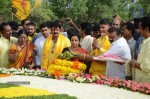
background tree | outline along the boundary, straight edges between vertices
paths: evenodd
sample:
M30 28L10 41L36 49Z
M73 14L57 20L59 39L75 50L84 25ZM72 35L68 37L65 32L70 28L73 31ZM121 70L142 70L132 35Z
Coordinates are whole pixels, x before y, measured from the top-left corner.
M0 22L4 21L8 21L12 20L12 12L11 14L12 11L10 5L11 7L11 0L0 0ZM6 18L6 16L7 16L7 17Z
M42 3L41 6L38 7L32 11L31 12L28 18L34 22L34 24L35 22L38 28L40 24L44 22L53 20L57 19L57 15L56 17L54 14L50 9L46 8L46 4Z

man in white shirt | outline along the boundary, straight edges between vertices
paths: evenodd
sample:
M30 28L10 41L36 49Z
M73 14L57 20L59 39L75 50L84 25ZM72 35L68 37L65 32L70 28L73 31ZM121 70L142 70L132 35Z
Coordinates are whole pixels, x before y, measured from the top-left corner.
M109 28L108 30L109 34L108 34L110 42L112 43L111 47L108 51L103 54L104 55L108 54L112 54L121 58L127 59L131 59L131 55L129 47L126 41L122 36L121 38L121 32L119 28ZM116 78L125 79L125 66L121 64L119 64L113 61L107 61L106 68L106 76L113 77L111 78ZM78 58L82 60L96 60L92 57L94 56L88 56L81 54L79 54L74 57L77 58Z
M0 68L3 67L4 68L8 68L9 63L8 56L8 51L11 45L18 42L18 39L14 37L11 37L12 31L12 30L9 24L5 22L4 22L0 24L0 31L1 35L0 40Z
M37 39L34 44L36 46L35 49L36 53L35 58L35 68L40 68L40 64L42 51L44 43L46 38L50 36L51 32L51 26L50 28L49 24L45 23L42 23L40 26L40 31L41 29L42 36Z
M83 48L89 52L91 52L93 48L92 46L94 39L92 36L91 38L92 26L90 23L81 23L80 27L81 26L80 34L79 32L81 39L80 40L80 44L82 48Z
M115 28L111 28L107 31L109 32L109 38L110 42L112 42L111 48L105 53L103 54L112 54L124 59L131 59L131 55L129 47L126 41L122 36L121 38L121 33L120 29ZM106 70L106 75L111 77L113 78L117 77L115 78L125 79L125 66L120 64L115 63L112 61L107 61Z
M134 58L134 51L136 42L133 37L132 34L134 31L134 25L132 23L128 22L126 23L124 23L121 27L121 31L122 29L123 36L126 40L129 46L131 53L132 58Z

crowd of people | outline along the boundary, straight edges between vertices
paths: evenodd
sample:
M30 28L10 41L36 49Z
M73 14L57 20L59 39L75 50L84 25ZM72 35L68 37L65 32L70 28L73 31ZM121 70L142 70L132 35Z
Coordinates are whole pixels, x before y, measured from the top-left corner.
M150 17L136 18L134 20L126 21L123 20L117 15L112 18L112 23L107 19L103 19L96 23L91 23L87 22L81 23L79 27L73 22L71 18L67 18L63 20L59 20L49 21L42 23L39 28L40 32L38 34L36 31L36 25L31 20L27 19L22 20L20 25L14 21L8 22L2 22L0 25L0 67L9 68L18 68L16 69L25 68L32 69L41 68L47 70L50 65L55 58L60 54L66 51L73 52L77 52L79 53L73 57L83 62L87 65L87 69L85 72L93 75L98 74L108 76L113 78L117 78L130 80L135 80L138 82L145 82L150 83L150 57L149 59L150 53ZM96 60L95 61L95 57L102 56L100 55L112 54L117 56L126 60L125 62L104 61ZM66 30L62 27L64 22L66 22L70 28Z

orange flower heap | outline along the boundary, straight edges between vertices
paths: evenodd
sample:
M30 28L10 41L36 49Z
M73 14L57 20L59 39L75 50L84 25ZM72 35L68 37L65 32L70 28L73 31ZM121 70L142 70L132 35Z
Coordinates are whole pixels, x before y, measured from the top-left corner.
M86 70L86 65L78 61L72 61L57 59L56 59L52 61L52 63L48 68L47 72L48 74L52 74L58 77L62 75L68 74L71 73L81 73Z

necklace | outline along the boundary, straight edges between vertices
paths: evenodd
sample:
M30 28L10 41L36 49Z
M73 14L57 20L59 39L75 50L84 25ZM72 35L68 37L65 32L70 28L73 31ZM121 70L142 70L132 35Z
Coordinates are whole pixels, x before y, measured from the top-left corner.
M76 51L79 47L75 47L77 48L70 47L71 52L72 51Z

